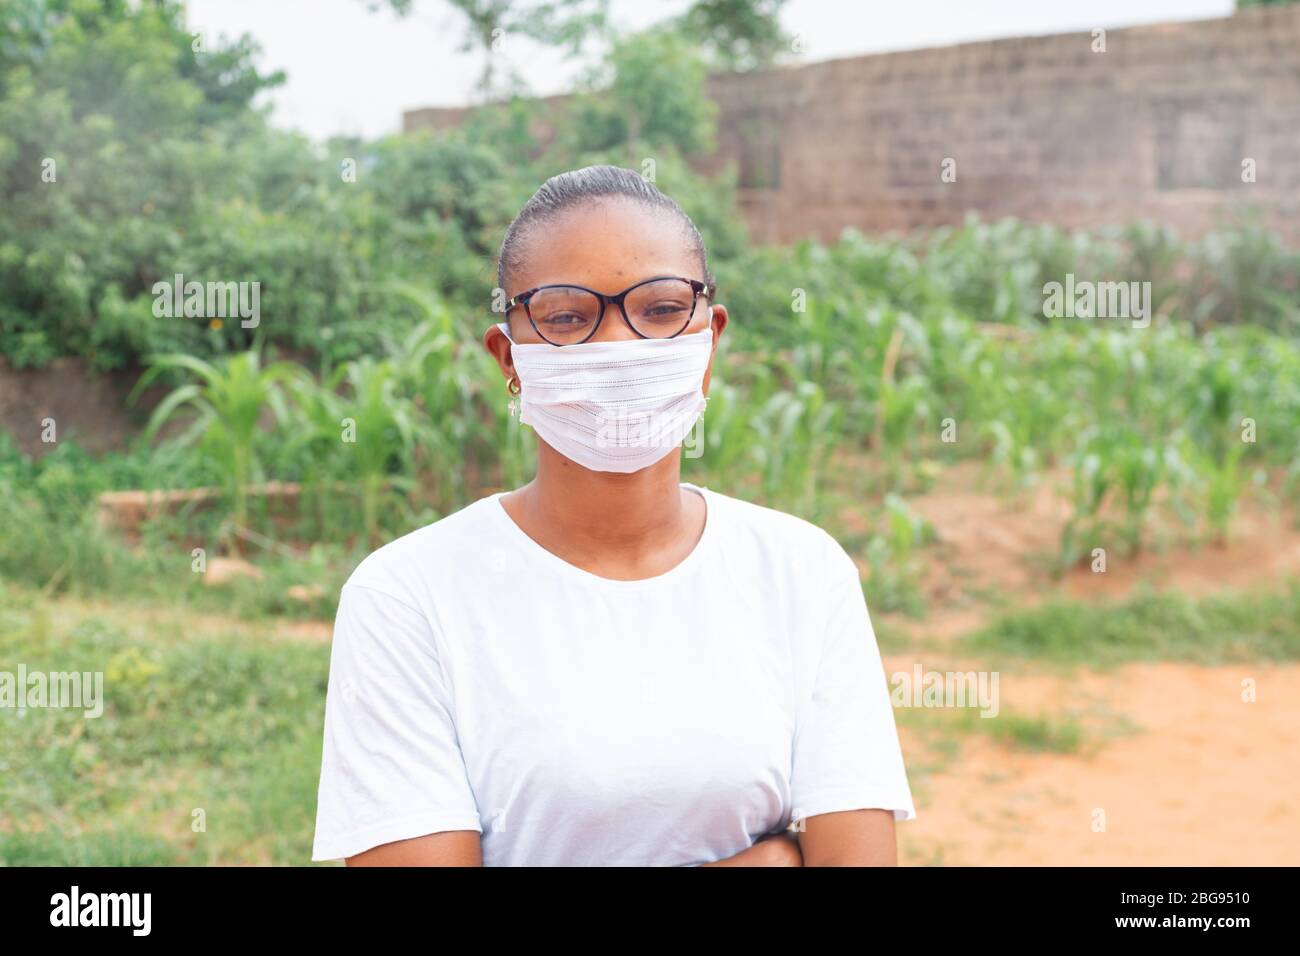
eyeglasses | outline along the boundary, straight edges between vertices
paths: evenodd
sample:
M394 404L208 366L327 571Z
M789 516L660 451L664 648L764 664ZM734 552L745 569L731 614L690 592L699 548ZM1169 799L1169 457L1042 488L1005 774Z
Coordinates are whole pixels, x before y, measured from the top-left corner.
M615 295L607 295L582 286L563 284L544 285L519 293L505 303L506 314L517 305L523 305L532 327L544 341L557 346L576 344L586 341L595 334L609 304L617 304L629 328L641 338L672 338L684 331L689 324L701 295L709 296L708 286L703 281L679 277L657 277L642 281Z

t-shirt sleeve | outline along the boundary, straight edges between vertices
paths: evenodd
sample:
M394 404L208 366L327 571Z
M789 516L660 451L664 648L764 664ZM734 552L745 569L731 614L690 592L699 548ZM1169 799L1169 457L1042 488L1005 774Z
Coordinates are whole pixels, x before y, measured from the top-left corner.
M894 810L895 820L913 819L915 814L883 665L855 563L835 539L828 539L825 569L825 629L818 642L812 634L811 688L803 694L797 711L791 784L792 814L795 819L833 812L870 808Z
M452 699L427 618L418 611L386 593L349 582L342 589L334 630L326 702L313 860L341 859L382 844L447 830L482 830L454 724Z

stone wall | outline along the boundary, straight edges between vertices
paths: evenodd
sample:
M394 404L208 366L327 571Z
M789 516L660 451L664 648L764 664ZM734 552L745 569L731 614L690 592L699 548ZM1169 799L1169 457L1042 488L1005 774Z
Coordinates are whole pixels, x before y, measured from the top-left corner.
M699 165L708 172L734 162L740 176L742 208L758 241L785 242L808 236L833 240L846 225L878 233L960 222L969 210L988 218L1014 216L1077 228L1148 217L1194 237L1250 205L1293 241L1300 240L1300 5L1247 10L1228 18L1108 30L1100 53L1093 33L1005 39L931 49L864 56L710 79L710 94L720 105L718 150ZM405 128L445 128L461 121L465 110L422 110L405 114ZM1242 182L1245 160L1253 160L1255 182ZM543 116L563 98L551 98L539 104ZM942 181L945 159L956 181Z

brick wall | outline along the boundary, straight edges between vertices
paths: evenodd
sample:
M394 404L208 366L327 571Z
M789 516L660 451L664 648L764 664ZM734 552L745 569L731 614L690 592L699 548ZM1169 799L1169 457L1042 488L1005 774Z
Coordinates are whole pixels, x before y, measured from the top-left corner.
M809 236L832 240L846 225L876 233L959 222L972 209L988 219L1008 215L1072 226L1097 225L1142 217L1171 224L1190 237L1250 205L1292 240L1300 240L1300 6L1245 10L1231 18L1107 30L1104 52L1095 52L1092 33L1006 39L925 50L874 55L709 79L709 92L720 105L718 150L699 165L707 172L735 162L742 180L741 205L757 240L783 242ZM405 128L455 126L464 110L423 110L405 114ZM1254 159L1256 182L1242 182L1244 159ZM940 179L945 159L955 161L955 182Z

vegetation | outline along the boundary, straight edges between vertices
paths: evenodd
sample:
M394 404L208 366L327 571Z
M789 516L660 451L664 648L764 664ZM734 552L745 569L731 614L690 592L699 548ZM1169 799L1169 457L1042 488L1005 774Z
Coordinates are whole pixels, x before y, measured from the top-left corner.
M39 595L0 590L0 660L22 660L31 669L104 672L104 715L86 720L80 711L52 707L0 713L6 731L0 737L0 805L5 811L0 832L0 861L10 865L172 865L176 864L302 862L310 857L312 819L321 748L321 709L328 671L327 644L269 640L266 626L248 625L233 631L206 632L192 609L171 605L142 623L138 616L84 609L54 620ZM25 824L40 819L39 831Z
M1118 606L1092 606L1074 602L1051 602L1030 610L1010 613L969 639L971 649L992 654L1036 658L1063 663L1103 666L1134 660L1187 660L1205 664L1237 663L1259 661L1294 661L1300 658L1300 584L1284 592L1243 596L1219 596L1196 600L1173 593L1142 594Z
M1300 501L1300 255L1246 215L1192 241L1151 222L1080 232L1012 220L967 222L920 235L872 237L848 229L835 241L773 248L750 245L736 207L733 170L706 178L690 165L714 143L715 109L702 90L709 69L769 64L789 42L773 20L781 0L703 0L639 36L604 36L609 52L539 135L533 108L517 97L480 109L457 131L314 143L271 127L252 99L282 78L257 71L252 40L201 44L185 29L180 3L115 0L0 0L0 329L0 355L11 368L38 368L66 356L137 378L134 401L165 392L131 445L96 458L65 440L33 459L0 432L0 660L34 667L112 669L111 722L81 721L60 711L0 716L0 863L253 863L307 858L328 646L287 639L292 623L329 620L341 582L368 549L531 475L534 437L510 415L498 369L479 344L497 299L493 258L505 224L547 175L592 162L617 162L655 179L699 224L731 317L702 421L703 455L684 458L684 477L824 523L860 561L887 651L907 649L929 610L925 581L948 530L914 507L946 469L970 464L988 491L1015 499L1048 485L1069 502L1050 567L1060 574L1107 553L1136 555L1167 543L1171 526L1181 547L1229 545L1244 498L1255 493L1281 521ZM1160 592L1111 606L1057 600L1011 609L964 640L963 653L1079 666L1143 660L1294 661L1300 654L1300 590L1198 599ZM604 3L457 3L478 46L545 6L534 38L576 44L603 30ZM1145 319L1049 317L1044 287L1067 277L1151 284ZM248 326L224 314L159 315L157 286L183 280L260 283L261 321ZM959 726L1029 750L1076 753L1086 737L1072 718L1014 715ZM99 519L105 491L217 489L217 499L160 510L126 536ZM196 548L213 558L241 552L261 574L210 587L196 567ZM260 486L274 480L298 485L290 508L273 508ZM209 830L191 830L191 810L207 809Z
M61 505L59 526L85 531L98 487L218 485L225 493L218 514L189 515L231 548L235 530L301 549L329 540L349 554L528 475L532 443L507 412L495 370L477 343L492 315L494 246L514 210L545 175L589 161L616 161L652 174L699 222L733 317L704 422L704 455L685 464L692 478L726 475L733 491L820 520L847 501L870 515L863 547L886 606L919 611L920 550L944 533L916 523L905 500L956 460L978 460L992 485L1012 494L1047 480L1061 483L1074 506L1061 531L1058 568L1088 560L1097 548L1132 553L1149 546L1153 522L1171 516L1192 536L1227 543L1241 495L1260 481L1300 487L1300 256L1247 218L1192 242L1146 222L1080 234L1010 220L967 223L915 236L871 238L849 230L835 243L766 248L747 244L728 176L703 179L683 159L711 148L715 110L701 91L706 68L719 57L766 63L779 44L768 26L779 4L704 2L638 36L619 37L541 142L521 99L482 109L458 131L316 145L268 126L251 97L281 79L255 70L251 39L211 48L185 30L179 5L82 0L4 0L14 35L0 53L0 179L12 201L0 213L0 352L17 368L76 354L96 368L139 369L140 386L169 386L139 443ZM1069 275L1151 283L1144 324L1111 318L1047 318L1044 287ZM179 277L261 283L263 320L253 327L210 314L158 316L155 287ZM603 4L572 3L551 9L550 40L573 43L603 28ZM248 489L273 478L304 486L292 527L270 516ZM46 514L41 482L57 483L59 459L15 469L36 479L6 495L13 507ZM95 550L47 543L67 567L58 586L95 580ZM15 544L0 569L45 588L50 564ZM524 17L527 5L461 6L469 19ZM712 39L701 47L682 42L681 29L704 30Z

